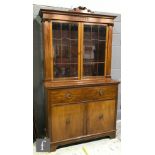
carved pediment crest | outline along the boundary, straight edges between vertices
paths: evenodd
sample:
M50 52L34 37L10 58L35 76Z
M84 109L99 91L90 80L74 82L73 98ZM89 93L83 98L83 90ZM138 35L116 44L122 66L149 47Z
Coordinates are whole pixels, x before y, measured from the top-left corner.
M80 6L76 8L74 8L70 11L81 13L95 13L89 9L88 9L85 7Z

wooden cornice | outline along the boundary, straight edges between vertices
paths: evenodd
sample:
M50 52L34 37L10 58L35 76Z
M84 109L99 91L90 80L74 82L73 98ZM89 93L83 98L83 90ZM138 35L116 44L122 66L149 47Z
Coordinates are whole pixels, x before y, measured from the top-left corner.
M48 15L52 14L65 15L75 16L90 17L101 18L108 19L112 19L112 20L116 18L118 16L113 15L101 14L96 13L90 10L85 7L81 7L80 5L80 7L72 9L72 10L65 11L59 10L44 9L40 9L39 14L39 15L41 18L45 18L45 14L47 15L48 13Z
M114 18L117 16L102 14L97 14L93 12L85 7L79 7L71 10L65 11L57 10L41 9L40 10L39 14L42 19L42 21L59 20L75 22L80 22L97 23L102 24L113 25L114 23Z

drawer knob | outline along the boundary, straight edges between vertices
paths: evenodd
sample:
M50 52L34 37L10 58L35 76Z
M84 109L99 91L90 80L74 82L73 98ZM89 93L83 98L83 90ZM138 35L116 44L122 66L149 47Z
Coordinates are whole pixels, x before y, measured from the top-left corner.
M72 98L72 94L71 93L67 93L66 95L65 93L65 97L68 99L71 99Z
M70 119L68 117L66 120L66 125L69 125L70 123Z
M101 88L99 91L99 95L101 96L105 93L104 92Z
M98 118L99 118L99 120L103 119L103 114L100 114Z

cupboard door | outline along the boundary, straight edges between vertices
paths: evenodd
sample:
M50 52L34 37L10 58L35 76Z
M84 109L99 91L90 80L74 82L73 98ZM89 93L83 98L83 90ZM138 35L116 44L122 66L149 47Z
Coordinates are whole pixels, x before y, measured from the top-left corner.
M100 133L108 131L114 130L115 114L115 100L108 100L106 101L94 102L88 103L87 108L87 134L93 134Z
M84 30L83 53L83 75L84 77L91 76L104 76L105 57L106 49L106 26L102 25L92 25L84 24Z
M72 105L57 106L53 107L52 110L52 141L59 141L67 139L69 139L81 136L83 135L84 128L83 130L84 114L84 105L80 104L70 104Z
M52 37L53 53L54 57L53 61L54 65L54 79L61 78L67 78L72 77L77 78L78 76L78 23L70 23L64 22L66 23L60 22L52 22Z

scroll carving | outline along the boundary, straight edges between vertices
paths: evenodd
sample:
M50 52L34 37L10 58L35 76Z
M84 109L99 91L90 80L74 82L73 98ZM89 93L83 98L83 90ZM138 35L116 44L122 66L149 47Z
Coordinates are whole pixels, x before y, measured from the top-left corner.
M80 6L76 8L72 8L74 9L70 11L81 13L95 13L89 9L88 9L85 7Z

